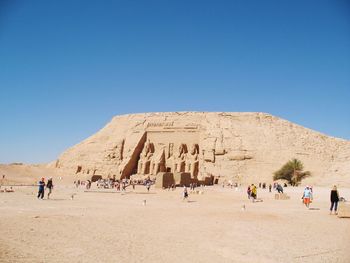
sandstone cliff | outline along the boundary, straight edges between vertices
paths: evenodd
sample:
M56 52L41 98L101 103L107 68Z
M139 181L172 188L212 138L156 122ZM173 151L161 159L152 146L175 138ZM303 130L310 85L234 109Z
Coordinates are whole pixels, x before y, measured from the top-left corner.
M157 113L133 114L114 117L111 122L94 135L64 152L52 166L68 174L87 178L93 175L114 176L118 178L127 178L134 174L155 174L159 172L190 172L192 177L203 178L208 175L219 176L228 180L244 183L255 182L271 182L273 172L280 168L285 162L292 158L298 158L304 163L305 169L311 171L312 175L307 181L314 184L331 184L336 183L350 185L350 141L327 136L271 115L263 113L231 113L223 112L219 113L197 112L174 112L170 113Z

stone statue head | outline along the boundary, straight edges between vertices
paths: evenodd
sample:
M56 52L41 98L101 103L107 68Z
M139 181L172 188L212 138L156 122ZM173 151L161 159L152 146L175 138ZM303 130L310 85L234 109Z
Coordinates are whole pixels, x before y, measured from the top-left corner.
M199 153L199 148L198 144L192 144L191 147L190 151L191 155L194 155Z

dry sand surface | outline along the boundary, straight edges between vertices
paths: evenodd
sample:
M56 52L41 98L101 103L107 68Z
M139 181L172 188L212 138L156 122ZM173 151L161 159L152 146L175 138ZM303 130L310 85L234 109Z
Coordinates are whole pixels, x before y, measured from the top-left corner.
M17 187L15 193L0 193L0 262L229 262L350 262L350 219L342 219L328 213L329 201L329 189L316 187L312 210L307 210L301 203L302 188L285 188L286 192L291 196L291 200L274 200L274 193L270 193L266 190L258 189L258 194L264 202L254 203L248 202L243 188L237 190L218 186L206 187L203 194L190 194L189 202L183 202L180 188L174 191L158 190L152 187L149 194L143 186L137 186L135 192L130 189L124 194L109 191L104 193L96 192L89 192L66 185L57 185L50 200L36 200L37 189L33 187ZM350 189L340 189L340 195L350 200ZM242 205L246 205L246 210L242 212ZM71 194L76 194L73 200L70 199ZM143 200L148 200L145 207Z

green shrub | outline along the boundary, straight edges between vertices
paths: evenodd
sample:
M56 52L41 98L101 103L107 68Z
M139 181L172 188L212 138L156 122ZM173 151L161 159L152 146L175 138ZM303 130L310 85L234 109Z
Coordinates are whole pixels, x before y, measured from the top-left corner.
M284 179L282 180L287 180L290 184L294 186L299 184L303 178L304 179L306 177L311 175L312 174L308 171L303 172L303 165L301 161L297 159L292 159L282 166L282 168L275 172L274 173L273 179L275 180Z

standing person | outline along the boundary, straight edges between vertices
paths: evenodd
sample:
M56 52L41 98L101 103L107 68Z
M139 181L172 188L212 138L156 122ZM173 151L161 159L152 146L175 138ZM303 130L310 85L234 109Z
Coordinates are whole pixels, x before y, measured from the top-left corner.
M39 189L37 198L39 199L39 198L43 199L44 195L45 181L45 180L43 177L39 182L38 187L39 185Z
M91 181L89 180L87 180L86 187L86 189L90 189L91 187Z
M50 177L46 185L46 189L48 189L48 194L47 198L49 199L52 192L53 186L53 182L52 177Z
M273 185L269 184L269 192L271 192L272 186Z
M302 196L303 202L308 209L310 204L310 203L312 199L312 194L311 190L309 186L306 186L305 190L304 188L303 198Z
M151 186L149 180L146 185L147 190L149 193L150 187Z
M277 184L276 191L277 189L278 193L282 193L283 195L283 187L279 184Z
M183 200L184 200L188 198L188 193L187 188L188 187L184 186L183 193Z
M257 197L257 187L253 184L252 183L251 192L251 197L253 198L252 201L254 202Z
M249 199L251 198L251 189L250 184L247 189L248 200Z
M337 216L337 208L339 200L339 195L336 185L334 185L332 191L331 189L330 197L331 205L330 209L330 213L331 215L334 207L334 211Z

